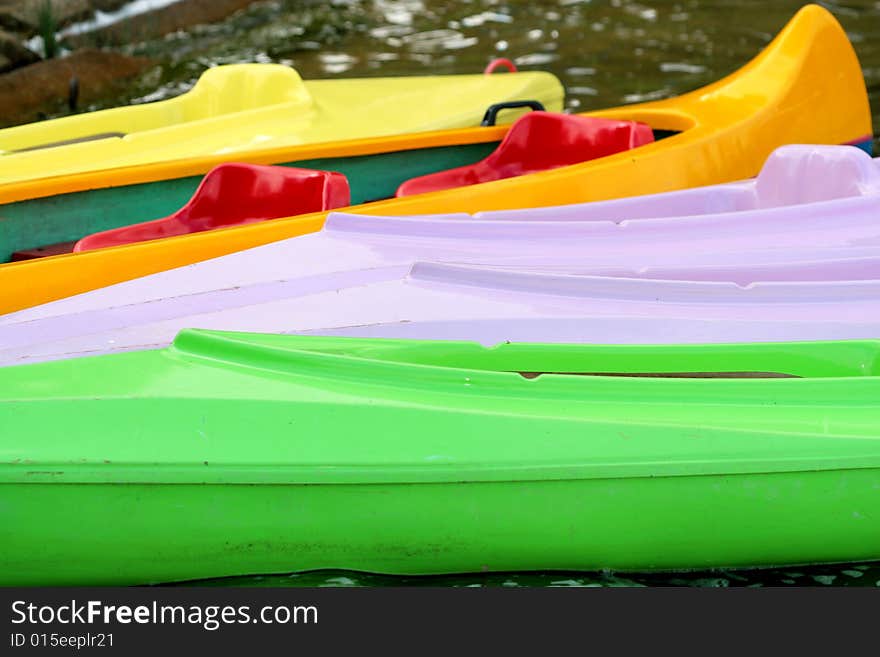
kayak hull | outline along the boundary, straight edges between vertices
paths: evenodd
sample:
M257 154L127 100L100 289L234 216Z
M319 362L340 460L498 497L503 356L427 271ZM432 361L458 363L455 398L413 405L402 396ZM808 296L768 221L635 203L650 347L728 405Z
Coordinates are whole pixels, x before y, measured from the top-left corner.
M507 75L449 75L315 80L303 83L293 69L277 64L233 64L208 69L193 90L173 99L77 115L0 130L0 183L14 183L106 169L133 167L202 156L244 158L267 149L477 126L487 107L497 103L530 99L555 112L562 109L564 91L559 81L547 72L526 72ZM514 120L523 110L503 112L499 122Z
M4 585L116 585L167 582L250 574L282 573L329 568L409 575L501 571L610 569L636 571L755 567L880 559L880 525L870 520L880 514L880 469L713 476L568 481L371 485L0 485L0 493L7 502L5 516L4 554L1 558Z
M880 335L877 313L880 254L876 209L880 186L880 164L853 147L788 145L773 152L756 180L604 202L518 211L402 218L332 214L320 231L112 286L0 317L0 365L166 346L183 327L286 333L432 339L468 339L491 345L507 341L604 343L661 342L722 342L865 338Z
M167 349L0 369L0 420L6 428L0 447L0 584L132 584L330 568L405 574L522 570L663 570L861 561L880 558L880 405L880 344L871 341L717 346L607 347L510 344L487 349L471 343L274 336L186 331Z

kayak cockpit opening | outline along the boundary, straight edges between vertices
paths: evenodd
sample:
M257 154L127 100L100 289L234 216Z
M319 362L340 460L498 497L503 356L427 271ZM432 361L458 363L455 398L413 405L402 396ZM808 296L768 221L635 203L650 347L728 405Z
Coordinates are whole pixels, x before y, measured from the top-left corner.
M671 137L681 134L682 131L678 130L668 130L662 129L652 128L653 136L655 142Z
M553 372L517 371L523 378L534 379L548 374L559 375L646 378L672 378L695 379L769 379L792 378L804 378L800 376L781 372L761 371L723 371L709 372L705 371L679 372Z
M620 120L533 110L515 121L496 150L480 162L412 178L399 186L396 192L397 198L490 182L582 163L620 153L654 142L653 129L649 124L628 120Z
M11 153L20 153L51 148L106 139L121 138L125 137L127 133L119 132L101 132L68 139L38 144L6 152Z
M596 345L508 342L486 347L480 343L445 340L396 339L277 334L240 333L186 328L180 332L174 342L175 351L217 360L257 361L263 366L270 358L312 363L325 374L347 365L361 369L385 368L389 365L410 369L413 376L422 368L456 370L461 374L480 372L514 375L527 379L538 379L546 375L567 375L664 379L747 380L847 378L880 377L880 340L870 340L719 344Z

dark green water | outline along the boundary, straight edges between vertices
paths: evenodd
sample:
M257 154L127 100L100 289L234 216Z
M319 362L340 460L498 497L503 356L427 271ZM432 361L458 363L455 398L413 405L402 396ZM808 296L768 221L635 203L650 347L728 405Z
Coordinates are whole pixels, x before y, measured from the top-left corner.
M181 93L210 65L246 61L274 61L294 66L307 78L479 72L492 57L505 56L515 60L521 68L553 71L567 87L567 107L579 111L676 95L706 84L740 67L762 49L803 3L794 1L634 2L619 0L446 1L416 0L387 1L309 2L284 0L257 4L222 23L197 28L185 34L129 47L129 52L156 57L165 62L119 102L153 100ZM430 577L391 577L332 571L284 576L251 577L216 580L210 584L250 586L364 586L376 585L451 586L631 586L654 585L716 586L880 585L880 564L641 575L598 573L517 573ZM880 1L855 0L845 3L823 3L842 21L861 59L876 121L880 102Z
M321 571L297 574L228 578L197 582L200 586L285 587L424 586L473 587L521 587L525 586L560 587L633 587L656 586L718 587L859 586L880 587L880 564L850 565L813 567L795 567L778 569L698 571L686 573L640 574L566 572L488 573L449 576L386 576L344 571Z

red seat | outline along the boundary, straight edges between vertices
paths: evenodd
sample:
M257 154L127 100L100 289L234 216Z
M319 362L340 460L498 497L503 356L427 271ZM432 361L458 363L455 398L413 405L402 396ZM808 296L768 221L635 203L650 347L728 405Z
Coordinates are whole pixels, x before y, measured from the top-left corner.
M650 127L641 123L538 111L524 115L516 121L495 151L483 160L477 163L411 179L401 184L396 193L398 197L459 187L497 180L555 168L582 162L628 150L652 142L653 133Z
M167 217L92 234L78 241L73 250L77 252L203 231L342 207L350 205L350 191L346 177L339 173L277 166L267 166L230 163L217 166L207 173L191 199L182 209Z

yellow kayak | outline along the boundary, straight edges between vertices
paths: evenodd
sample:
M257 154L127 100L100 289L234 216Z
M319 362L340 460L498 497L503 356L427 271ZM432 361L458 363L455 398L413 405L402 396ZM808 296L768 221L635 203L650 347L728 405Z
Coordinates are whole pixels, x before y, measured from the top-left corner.
M651 125L659 139L653 143L622 153L549 171L462 188L358 205L352 211L366 214L397 215L420 213L492 210L593 201L727 182L756 175L767 156L777 147L788 143L870 144L872 129L868 100L859 62L841 26L830 13L815 4L804 7L761 54L740 70L713 84L677 98L595 112L589 115L638 121ZM317 213L239 227L43 259L0 265L0 312L8 312L126 280L319 229L327 213ZM9 185L0 190L0 201L25 203L27 198L109 185L99 177L80 175L21 185ZM324 144L318 151L309 147L298 157L294 149L270 153L276 162L296 162L312 157L387 151L400 146L402 136L383 144L381 139ZM422 134L414 139L424 148L497 140L502 127ZM169 166L108 172L115 186L175 175ZM207 170L209 161L204 158L174 164L179 176ZM266 152L256 159L268 164ZM397 175L415 175L402 170Z
M212 154L241 158L253 150L416 132L478 126L489 105L514 100L535 100L549 110L560 111L565 92L557 77L545 72L352 79L302 80L294 69L276 64L234 64L207 69L191 91L171 100L110 109L0 130L0 182L7 183L79 172L132 166ZM498 122L510 122L523 111L501 112Z

